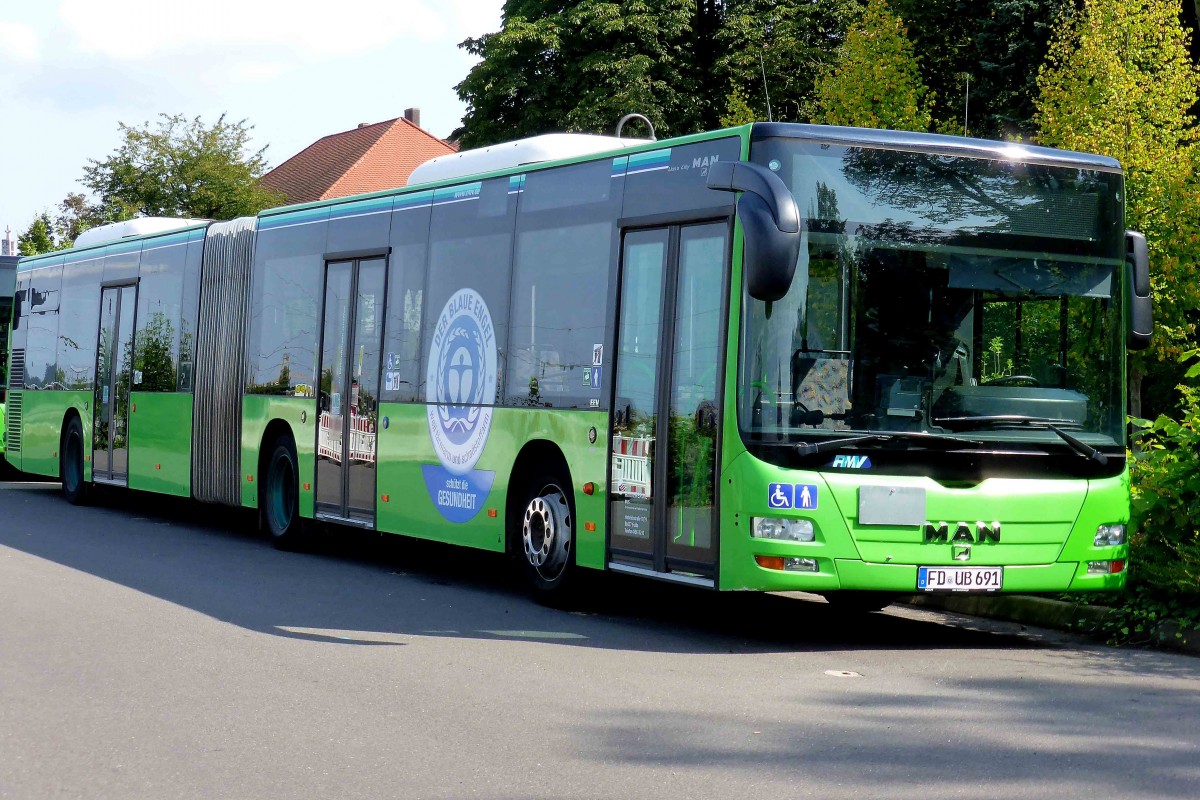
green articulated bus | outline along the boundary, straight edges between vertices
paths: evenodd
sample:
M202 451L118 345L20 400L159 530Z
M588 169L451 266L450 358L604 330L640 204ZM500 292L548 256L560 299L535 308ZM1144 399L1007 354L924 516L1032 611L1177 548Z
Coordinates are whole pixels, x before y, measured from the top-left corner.
M1013 144L934 135L791 124L760 124L660 141L554 134L435 159L419 168L406 189L270 210L232 222L165 221L151 234L131 223L99 230L72 249L20 261L12 329L7 459L24 472L59 477L67 500L80 503L97 483L256 509L279 546L296 547L316 521L512 553L537 593L559 593L583 569L616 571L723 590L805 590L858 609L880 608L897 595L929 591L1012 592L1114 589L1124 585L1130 505L1126 447L1126 350L1147 345L1151 321L1145 239L1124 229L1122 168L1110 158Z

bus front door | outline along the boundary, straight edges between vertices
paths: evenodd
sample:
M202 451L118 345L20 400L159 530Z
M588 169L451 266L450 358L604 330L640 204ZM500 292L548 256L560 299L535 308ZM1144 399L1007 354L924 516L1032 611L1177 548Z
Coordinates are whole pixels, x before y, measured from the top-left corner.
M316 517L368 527L375 526L376 446L386 264L382 257L331 262L327 264L322 332L315 480Z
M646 572L709 585L715 581L717 552L716 482L720 387L724 354L722 333L726 306L728 225L721 222L631 231L624 236L612 421L609 546L613 568Z
M93 413L93 479L105 483L125 485L128 479L128 426L130 407L130 393L133 380L133 337L137 287L132 285L109 286L102 289Z

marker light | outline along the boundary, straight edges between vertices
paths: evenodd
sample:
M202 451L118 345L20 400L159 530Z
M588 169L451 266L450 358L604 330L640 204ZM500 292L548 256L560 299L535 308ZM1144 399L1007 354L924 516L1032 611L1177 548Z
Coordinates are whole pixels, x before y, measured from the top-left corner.
M1125 544L1126 540L1126 526L1123 524L1099 525L1094 541L1094 546L1099 547L1104 547L1115 546Z
M814 528L811 520L799 519L764 518L752 517L752 536L756 538L786 541L803 542L811 542L815 540Z

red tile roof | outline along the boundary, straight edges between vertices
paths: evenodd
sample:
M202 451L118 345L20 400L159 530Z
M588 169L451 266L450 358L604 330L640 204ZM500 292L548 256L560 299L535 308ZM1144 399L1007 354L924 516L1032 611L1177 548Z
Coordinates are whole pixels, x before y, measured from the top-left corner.
M389 189L404 186L410 174L417 166L434 157L456 152L456 147L441 140L404 118L400 117L324 137L264 175L262 179L263 186L285 194L287 203L301 203Z

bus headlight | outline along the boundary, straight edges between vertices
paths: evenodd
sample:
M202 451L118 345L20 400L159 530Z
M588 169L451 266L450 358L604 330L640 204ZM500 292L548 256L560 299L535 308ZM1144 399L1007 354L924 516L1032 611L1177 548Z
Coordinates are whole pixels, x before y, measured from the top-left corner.
M799 542L812 542L815 538L814 528L811 520L798 519L764 518L752 517L752 534L755 538Z
M1099 547L1109 547L1125 544L1126 540L1126 526L1123 524L1099 525L1094 541L1094 546Z

